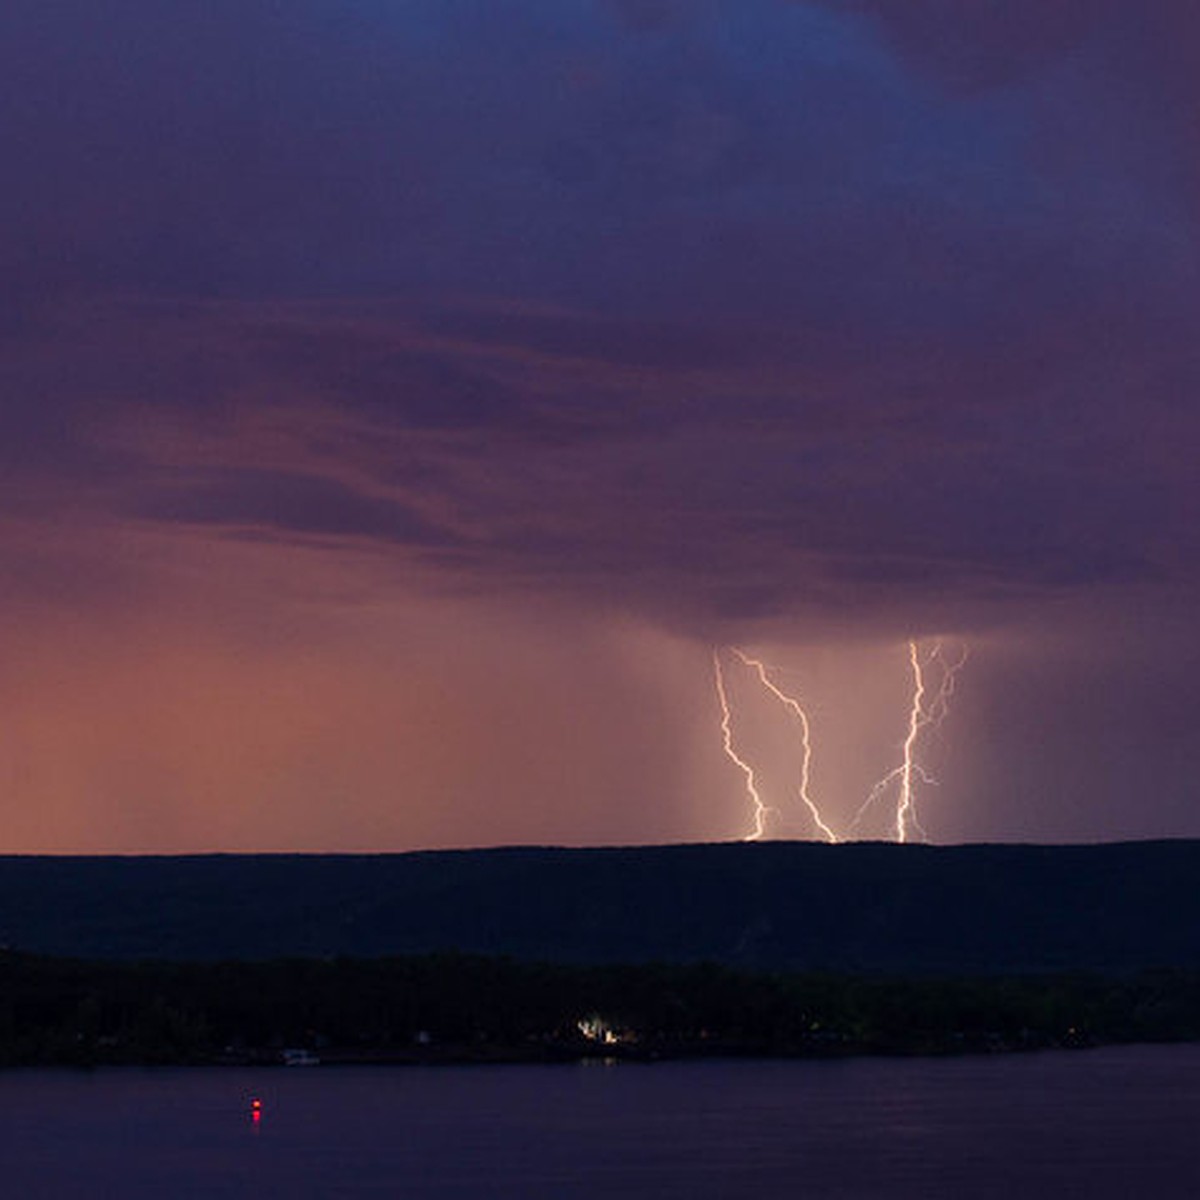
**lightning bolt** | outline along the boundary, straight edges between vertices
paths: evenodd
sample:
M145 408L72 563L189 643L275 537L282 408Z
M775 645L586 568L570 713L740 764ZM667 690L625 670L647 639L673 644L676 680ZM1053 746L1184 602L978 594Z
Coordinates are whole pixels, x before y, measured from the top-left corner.
M921 730L930 719L925 713L922 706L925 693L925 682L916 641L909 640L909 655L913 676L913 693L907 734L903 743L903 758L899 780L899 795L896 813L896 841L903 844L907 839L907 829L910 821L920 828L915 812L915 803L913 793L914 758L916 746Z
M797 790L799 798L807 809L814 823L829 843L836 843L840 840L824 820L810 793L810 784L812 752L810 723L806 711L795 698L783 692L769 676L766 665L760 660L751 657L736 647L732 651L743 664L754 671L763 687L781 703L795 718L799 726L802 751L799 782Z
M897 792L894 839L900 843L908 842L910 830L925 839L926 835L920 821L916 805L916 781L929 785L936 785L936 781L917 760L917 753L922 734L931 727L936 728L946 717L958 674L967 661L968 652L965 646L956 660L947 660L940 642L934 646L925 663L922 662L917 641L913 639L908 642L908 654L913 683L907 730L901 749L901 762L875 784L851 824L852 829L857 827L869 809L896 784ZM936 663L942 668L939 687L927 704L925 699L930 690L926 678L926 668Z
M739 756L733 746L730 706L718 650L713 650L714 681L721 710L721 727L724 754L743 772L747 792L753 804L754 829L742 840L749 841L760 841L765 834L767 813L771 811L763 801L757 787L756 775L751 765Z

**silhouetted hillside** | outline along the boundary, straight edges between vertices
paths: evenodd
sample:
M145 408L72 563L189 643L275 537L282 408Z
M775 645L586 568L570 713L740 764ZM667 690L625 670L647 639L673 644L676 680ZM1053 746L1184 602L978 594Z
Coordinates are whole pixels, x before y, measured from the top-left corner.
M251 959L296 956L415 954L447 950L566 962L716 961L736 966L862 972L978 973L1200 966L1200 842L1178 841L1084 846L922 846L761 843L614 849L504 849L383 855L225 855L178 857L0 857L0 941L23 951L96 958Z

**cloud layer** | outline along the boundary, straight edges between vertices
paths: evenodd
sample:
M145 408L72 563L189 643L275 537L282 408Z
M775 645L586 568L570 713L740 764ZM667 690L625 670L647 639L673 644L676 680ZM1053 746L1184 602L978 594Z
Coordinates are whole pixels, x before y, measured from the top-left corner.
M109 4L10 2L0 16L0 73L5 91L0 239L0 489L6 515L0 546L11 613L183 609L206 560L219 578L219 637L256 625L255 610L358 611L448 597L490 614L556 609L555 619L657 629L664 663L677 639L878 642L947 632L1041 646L1086 627L1098 646L1133 627L1172 630L1196 597L1200 520L1196 239L1200 202L1198 18L1189 4L1059 0L695 4L674 0L365 3ZM1191 704L1181 666L1165 691ZM1155 746L1156 718L1133 739Z

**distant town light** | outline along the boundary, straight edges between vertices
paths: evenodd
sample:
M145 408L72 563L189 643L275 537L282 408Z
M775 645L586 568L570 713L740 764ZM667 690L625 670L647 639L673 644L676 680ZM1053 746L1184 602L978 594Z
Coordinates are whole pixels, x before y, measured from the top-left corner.
M603 1045L614 1045L634 1041L634 1036L630 1031L613 1026L607 1019L597 1015L591 1015L575 1022L579 1032L586 1040Z

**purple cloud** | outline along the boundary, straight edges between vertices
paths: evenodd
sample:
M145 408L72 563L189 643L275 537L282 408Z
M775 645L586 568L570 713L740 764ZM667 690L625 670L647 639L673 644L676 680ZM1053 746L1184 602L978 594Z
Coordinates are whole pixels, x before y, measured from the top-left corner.
M4 187L0 200L1 563L17 611L91 606L154 613L158 595L183 596L210 558L249 592L232 624L274 604L277 561L320 596L346 573L354 595L430 593L519 614L549 598L580 621L615 614L690 637L891 638L936 631L1020 630L1038 651L1081 628L1097 656L1135 629L1144 663L1174 655L1200 582L1197 230L1200 18L1190 4L1068 0L835 0L698 5L662 0L368 3L225 1L199 6L11 0L0 12ZM1046 714L999 665L983 663L996 682L997 726L1032 729ZM1184 655L1163 695L1196 711ZM1130 693L1146 715L1160 685L1147 667ZM1119 724L1097 701L1092 728Z

